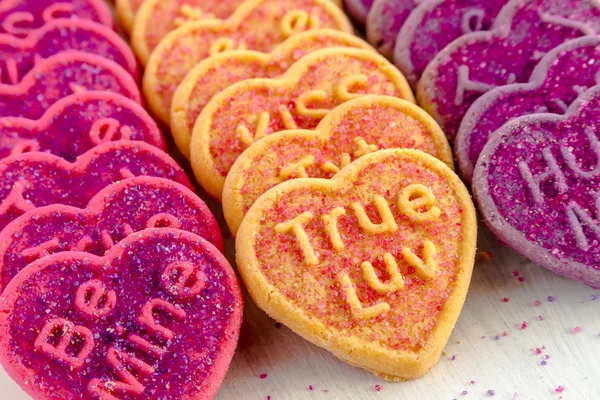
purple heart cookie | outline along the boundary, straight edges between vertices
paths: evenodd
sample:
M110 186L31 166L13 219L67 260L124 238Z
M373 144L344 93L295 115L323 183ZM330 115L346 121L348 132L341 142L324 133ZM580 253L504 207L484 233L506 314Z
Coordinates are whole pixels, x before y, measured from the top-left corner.
M455 143L455 150L461 174L466 180L470 181L479 155L490 137L505 123L517 117L540 112L565 113L568 106L586 89L600 83L600 36L589 36L567 42L546 54L532 73L529 83L509 85L494 89L480 97L471 107L462 121Z
M236 347L242 322L243 300L239 284L233 270L225 258L211 243L192 233L164 228L146 230L128 237L113 247L102 257L80 252L64 252L45 257L29 265L13 279L0 298L0 362L6 371L29 395L38 400L77 399L130 399L149 400L168 399L191 400L212 399L222 382Z
M600 28L600 4L595 0L511 0L500 12L491 31L474 33L460 37L442 50L428 66L420 79L417 89L417 95L421 106L437 119L451 141L455 138L461 121L470 106L484 93L496 87L518 82L527 82L535 66L548 51L568 40L598 32Z
M0 115L36 119L41 118L46 109L59 100L74 93L89 91L107 91L120 94L141 103L141 96L134 80L124 69L114 62L100 56L74 51L69 51L38 62L32 70L16 85L0 84Z
M114 27L114 23L111 12L106 3L102 0L0 0L0 34L9 34L22 37L27 35L32 31L55 19L63 18L68 19L84 19L94 21L110 27Z
M498 13L508 0L429 0L423 2L411 13L398 34L393 57L395 63L410 83L414 87L430 61L445 47L460 36L474 32L490 29Z
M119 140L133 140L146 142L166 151L166 144L163 136L155 122L139 104L125 97L110 92L90 91L70 95L52 104L38 121L17 117L0 118L0 159L13 155L33 151L48 152L72 162L80 155L101 143Z
M424 0L375 0L368 14L366 25L367 39L379 52L388 58L392 60L395 45L399 31L412 11Z
M117 141L102 144L83 154L73 164L51 154L35 152L12 156L0 161L0 230L17 217L34 208L54 204L62 204L82 208L101 190L111 184L127 178L143 175L165 178L177 181L191 188L191 184L182 168L164 152L144 142L124 141Z
M87 20L74 20L60 19L51 21L42 27L33 31L26 37L22 39L6 34L0 36L0 82L15 85L41 60L65 51L74 50L102 56L115 62L120 65L132 75L137 82L140 78L139 70L136 59L128 45L117 33L103 25Z
M483 150L476 165L473 181L473 190L485 222L494 233L516 251L542 266L561 275L581 281L595 288L600 288L600 86L594 86L575 101L563 116L554 114L538 114L521 117L505 125L493 135Z
M57 204L34 209L24 214L9 224L0 234L0 293L15 275L33 261L50 254L65 251L84 251L101 256L123 238L147 228L166 227L188 231L205 238L222 252L224 247L223 241L217 221L204 202L185 186L166 179L145 176L126 179L108 186L97 193L83 209Z
M365 23L370 9L373 4L374 0L344 0L345 5L348 12L352 17L355 21L362 25L366 24Z

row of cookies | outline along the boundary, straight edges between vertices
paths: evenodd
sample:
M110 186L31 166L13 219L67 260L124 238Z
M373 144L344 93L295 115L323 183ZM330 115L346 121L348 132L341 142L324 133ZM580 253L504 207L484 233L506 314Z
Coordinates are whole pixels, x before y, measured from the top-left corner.
M599 75L598 68L598 30L600 26L600 4L591 0L436 1L377 0L372 4L366 21L368 37L381 51L390 56L416 89L419 103L440 123L454 147L460 173L466 183L471 183L485 221L498 237L515 250L546 268L594 287L600 287L600 240L598 191L599 153L597 146L599 139L593 115ZM364 2L347 1L351 10L360 11Z
M116 33L110 10L102 0L51 1L7 3L0 13L0 76L0 281L0 365L33 399L68 398L112 398L142 394L147 398L181 398L191 393L198 398L210 398L216 393L235 350L241 323L243 303L236 275L222 253L224 245L218 223L204 202L193 192L192 185L182 168L166 154L166 143L161 131L140 103L139 68L132 50ZM199 376L190 382L189 375Z
M328 0L245 1L229 18L187 22L164 37L149 56L142 85L153 112L170 127L178 147L191 161L196 179L210 195L222 201L226 221L236 240L237 267L254 301L269 314L304 337L347 361L391 380L416 378L428 371L439 358L464 302L473 266L477 223L469 193L453 171L452 151L440 126L414 103L414 96L404 76L389 62L361 40L347 33L351 25L339 9ZM200 15L200 9L185 1L174 20L188 14ZM139 13L134 19L133 32L143 20ZM203 13L210 13L210 2L200 6ZM140 10L153 2L146 0Z

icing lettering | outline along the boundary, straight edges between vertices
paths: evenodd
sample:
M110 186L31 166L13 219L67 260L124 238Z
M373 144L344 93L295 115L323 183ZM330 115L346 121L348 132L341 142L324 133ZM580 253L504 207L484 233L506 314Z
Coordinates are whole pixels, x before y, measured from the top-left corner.
M214 55L228 51L235 50L236 46L235 42L230 38L225 37L221 37L214 42L210 47L210 55ZM239 46L238 49L243 49L244 46Z
M322 169L326 172L331 172L335 174L335 173L339 172L341 168L343 168L349 164L350 164L351 160L351 158L350 154L346 153L342 153L341 155L341 159L340 166L336 165L336 164L330 161L327 162L322 165Z
M569 148L563 145L560 146L560 151L568 166L573 172L583 178L592 178L600 174L600 142L591 127L587 127L585 132L589 142L589 146L584 146L584 148L592 150L596 157L596 164L592 170L586 171L582 170L578 164L577 160L572 152L572 148Z
M281 21L280 26L281 32L285 38L289 38L292 35L313 29L318 29L320 26L320 21L318 17L308 13L303 10L292 10L285 14Z
M54 359L66 364L73 369L80 369L84 364L86 359L94 348L94 341L92 332L87 328L83 326L77 326L65 319L60 318L56 318L45 324L34 343L34 347L39 351ZM82 342L76 354L68 353L66 348ZM55 341L58 337L58 342Z
M157 358L163 357L165 350L159 346L151 343L145 339L137 335L133 334L128 336L128 340L135 345L141 350L148 354L150 354Z
M279 175L283 180L287 180L291 178L308 178L308 173L307 175L306 168L307 168L315 163L315 158L311 155L304 158L283 168L280 172Z
M5 67L0 70L0 77L4 77L6 74L6 82L3 78L1 82L13 85L19 83L19 78L18 67L16 59L12 57L10 57L5 60Z
M322 90L312 90L304 93L298 97L295 104L297 113L304 116L320 120L326 116L330 111L329 109L316 109L308 108L308 104L325 101L327 98L327 93Z
M31 139L24 139L26 140L21 140L15 144L11 150L10 154L13 155L23 154L23 153L39 151L40 150L40 146L37 140Z
M582 207L574 201L570 201L566 208L566 213L569 224L572 229L573 230L577 245L582 251L588 251L590 247L590 244L582 226L585 225L600 239L600 192L596 192L594 196L595 198L596 218L589 214L587 210Z
M144 375L150 375L155 373L155 369L150 365L130 354L120 351L114 347L110 347L106 357L107 361L121 381L117 381L111 380L103 381L97 378L91 380L88 385L88 391L97 396L102 400L121 400L115 396L112 394L117 391L126 393L128 395L142 395L146 387L127 369L127 366Z
M168 227L178 229L181 227L179 219L175 216L165 213L159 213L149 218L146 224L146 228L161 228Z
M360 137L358 137L354 139L354 141L358 148L354 153L354 157L358 158L370 153L374 152L378 150L378 146L374 144L367 144L365 140Z
M201 8L192 6L188 4L181 5L181 7L179 12L181 16L176 18L173 23L178 27L179 27L189 22L198 21L203 19L214 18L214 14L208 13L204 13Z
M397 204L399 211L410 219L416 222L435 221L441 216L441 210L436 206L434 206L436 199L430 188L420 184L412 184L402 189L398 196ZM420 211L426 209L428 211Z
M378 234L386 232L395 232L398 228L398 226L386 199L379 195L374 195L374 203L382 222L378 224L374 224L368 216L364 208L360 203L356 202L351 203L351 207L354 211L358 220L360 226L367 232L373 234Z
M461 29L463 34L466 34L483 30L483 21L485 17L485 10L479 9L470 9L465 12L462 19Z
M119 121L113 118L104 118L94 122L90 130L89 136L92 142L97 145L99 144L116 140L130 140L132 135L132 131L130 127L125 125L121 126ZM118 131L120 133L120 137L116 136Z
M121 168L119 171L120 174L123 179L126 179L135 177L135 174L132 173L130 169L126 168Z
M73 5L65 2L58 2L51 5L46 8L43 12L42 17L45 22L48 22L54 19L63 18L70 18L73 12Z
M85 87L74 82L70 82L69 85L69 87L74 94L85 92L87 90Z
M406 247L402 248L402 254L404 261L414 267L418 276L425 279L432 279L438 269L438 264L435 259L437 252L436 248L433 242L425 240L423 244L423 258L425 262L413 253L413 251Z
M103 282L94 279L85 283L79 287L76 294L75 305L78 310L87 315L97 318L95 319L108 315L113 310L116 305L116 294L114 290L107 290L106 286Z
M187 313L183 310L166 301L159 299L154 299L149 301L144 305L138 318L138 322L143 326L147 328L150 332L162 335L165 339L170 340L174 338L174 333L169 329L159 324L155 319L154 314L159 310L169 314L174 318L179 319L184 319Z
M459 106L463 104L466 91L472 91L482 93L484 93L495 88L495 86L487 83L473 81L469 79L469 67L466 65L461 65L458 70L457 88L456 90L455 105ZM513 74L510 74L506 84L514 83L517 77Z
M114 242L108 230L105 229L101 231L101 240L105 250L107 250L113 247L114 246Z
M287 130L297 129L297 125L290 111L287 106L281 104L278 108L279 113L284 126Z
M544 22L569 28L581 31L585 35L593 35L595 34L594 30L589 27L583 22L572 19L554 15L544 12L540 14L540 19Z
M303 225L308 224L313 218L313 214L307 211L299 215L295 218L291 220L277 224L274 229L278 233L291 234L295 235L297 241L302 251L304 258L304 262L311 266L316 266L318 261Z
M381 302L375 305L368 307L363 307L359 299L352 283L348 275L344 273L341 273L338 279L340 285L345 294L347 303L350 305L350 311L354 317L363 320L371 319L379 316L391 310L390 305L386 302Z
M381 294L385 294L403 289L404 287L404 281L403 277L400 273L397 263L393 255L389 253L384 253L383 258L386 267L386 271L390 277L389 283L383 283L377 276L372 264L366 261L361 264L361 269L363 274L363 278L371 288Z
M550 177L554 177L554 184L561 194L567 189L566 179L559 167L556 159L548 147L543 149L542 153L544 159L548 165L548 170L545 172L534 177L528 165L525 161L520 161L518 165L521 177L525 180L533 196L533 198L536 204L541 204L543 200L540 186L541 182Z
M60 245L60 242L58 238L54 238L47 241L37 246L23 250L21 253L22 257L23 257L32 261L48 255Z
M174 261L169 264L164 271L161 277L163 283L167 290L180 299L187 299L198 295L205 287L205 276L204 272L196 268L193 264L182 261Z
M9 33L13 35L26 35L34 28L23 27L26 23L30 23L34 21L34 17L31 13L27 12L14 12L5 17L1 25L2 29Z
M36 208L30 201L25 199L23 195L25 188L29 185L28 181L18 181L13 184L11 191L6 198L0 205L0 213L4 213L8 212L11 208L24 213L30 210Z
M334 94L336 98L342 102L350 101L350 100L358 98L364 95L359 93L354 93L349 90L354 87L360 85L365 86L368 82L368 77L362 73L358 75L354 75L346 76L340 79L339 83L335 86L334 90Z
M346 215L346 210L342 207L336 207L327 214L321 216L323 222L325 231L329 236L333 247L336 251L340 251L344 249L344 244L338 229L337 221L341 216Z
M264 111L259 114L257 121L257 125L256 132L253 137L248 128L244 125L239 125L236 129L236 133L239 135L240 139L244 145L249 146L254 142L266 136L266 132L269 126L270 120L270 113Z

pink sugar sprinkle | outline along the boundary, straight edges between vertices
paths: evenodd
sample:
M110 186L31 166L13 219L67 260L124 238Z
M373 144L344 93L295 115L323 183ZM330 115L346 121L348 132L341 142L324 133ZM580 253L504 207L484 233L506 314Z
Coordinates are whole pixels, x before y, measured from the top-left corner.
M536 300L533 302L533 306L536 307L540 306L541 304L542 303L538 300Z
M310 390L308 391L313 391L313 386L311 385L309 385L308 389Z
M269 400L271 400L271 396L269 394L266 399Z
M475 382L476 381L472 380L470 382L471 385L475 384Z
M523 277L518 277L518 281L520 282L524 282L525 280L525 278Z
M536 354L541 354L542 353L541 349L537 348L535 350Z
M545 354L543 358L546 360L550 358L550 355L546 354L546 356Z
M538 320L543 321L544 320L542 316L540 315L538 315Z
M519 276L519 272L516 270L512 272L512 276L515 276L513 277Z
M524 320L521 326L521 330L522 328L523 330L527 328L527 322L525 321Z
M259 379L263 379L267 378L267 375L268 374L264 373L259 376L261 378Z
M519 398L519 396L517 392L516 391L513 395L513 400L518 400Z
M572 330L573 333L576 334L580 332L581 332L582 328L579 326L575 326Z
M508 332L504 331L502 334L502 336L506 337L507 335L508 337Z
M381 388L382 387L378 384L377 383L374 387L374 388L376 392L380 392Z
M506 303L509 302L509 298L507 297L505 297L501 300Z
M562 393L564 391L564 387L563 385L559 385L555 390L555 392Z

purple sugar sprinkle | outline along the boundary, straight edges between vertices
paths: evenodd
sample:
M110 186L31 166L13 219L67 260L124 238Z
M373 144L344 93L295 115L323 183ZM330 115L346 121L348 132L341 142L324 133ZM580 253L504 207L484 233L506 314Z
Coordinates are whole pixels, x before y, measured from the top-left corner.
M495 395L495 391L491 389L487 391L488 396L492 397L493 396Z
M548 296L547 300L550 302L552 302L556 299L552 296Z

